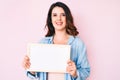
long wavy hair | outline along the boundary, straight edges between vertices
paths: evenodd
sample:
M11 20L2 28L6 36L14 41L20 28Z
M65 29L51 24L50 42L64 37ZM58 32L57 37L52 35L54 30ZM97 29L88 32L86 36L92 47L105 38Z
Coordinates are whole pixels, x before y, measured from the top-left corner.
M68 7L68 6L61 2L58 2L54 3L50 6L47 17L45 28L47 27L48 29L46 36L45 34L46 37L51 36L52 36L56 33L55 32L54 26L53 26L51 17L53 8L55 7L59 7L63 8L64 11L66 16L66 30L67 34L74 36L78 35L79 33L77 30L77 29L74 24L73 17L69 8Z

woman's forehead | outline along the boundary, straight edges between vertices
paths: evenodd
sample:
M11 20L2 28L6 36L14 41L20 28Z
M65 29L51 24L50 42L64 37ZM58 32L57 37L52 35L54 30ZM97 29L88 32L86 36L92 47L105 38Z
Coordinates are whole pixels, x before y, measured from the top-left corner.
M53 8L52 13L65 13L63 8L61 7L56 6L56 7Z

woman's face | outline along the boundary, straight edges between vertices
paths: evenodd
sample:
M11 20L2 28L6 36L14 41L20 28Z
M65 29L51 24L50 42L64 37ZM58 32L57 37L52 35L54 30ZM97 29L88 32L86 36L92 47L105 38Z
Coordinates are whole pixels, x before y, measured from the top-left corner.
M63 9L64 8L58 7L54 7L52 11L51 17L53 26L54 26L56 32L56 30L62 31L60 30L66 30L65 25L66 27L66 15Z

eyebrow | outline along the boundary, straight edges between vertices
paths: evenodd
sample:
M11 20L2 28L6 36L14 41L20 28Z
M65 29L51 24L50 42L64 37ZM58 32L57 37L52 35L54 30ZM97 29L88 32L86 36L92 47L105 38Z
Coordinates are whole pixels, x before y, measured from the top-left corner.
M54 14L58 14L56 13L51 13ZM64 13L59 13L62 14L66 14Z

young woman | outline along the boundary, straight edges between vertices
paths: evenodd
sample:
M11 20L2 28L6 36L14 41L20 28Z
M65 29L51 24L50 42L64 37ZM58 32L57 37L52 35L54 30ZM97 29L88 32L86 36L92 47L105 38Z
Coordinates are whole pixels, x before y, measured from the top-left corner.
M48 12L47 20L46 22L46 26L48 29L48 31L44 38L40 41L40 43L49 44L62 44L71 45L71 49L70 60L68 60L68 65L66 69L66 71L69 73L61 74L63 73L58 73L42 72L31 72L27 71L27 76L33 79L42 80L86 80L90 73L90 67L87 58L86 52L86 48L82 40L78 37L77 38L78 33L77 29L74 24L72 15L69 8L64 3L60 2L57 2L52 4ZM25 56L23 63L24 68L26 69L30 67L30 60L28 56Z

